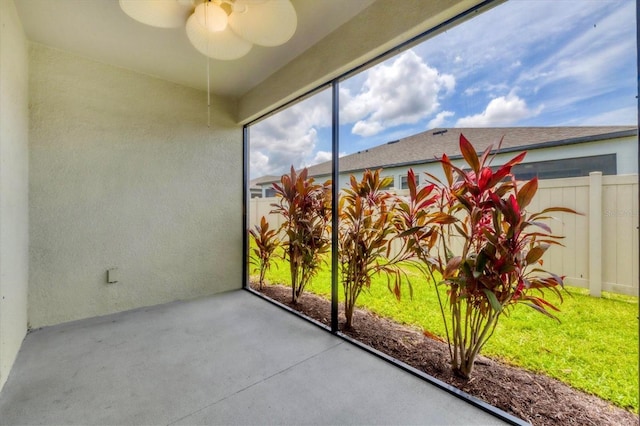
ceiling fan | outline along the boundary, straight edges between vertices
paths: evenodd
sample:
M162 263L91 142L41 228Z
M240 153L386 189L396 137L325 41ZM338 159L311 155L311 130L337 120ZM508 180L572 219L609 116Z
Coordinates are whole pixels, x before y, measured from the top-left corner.
M187 36L194 47L205 56L215 59L226 60L234 60L246 55L254 44L271 47L283 44L294 35L297 25L297 17L295 9L289 0L119 0L120 6L125 13L135 20L151 26L163 28L176 28L185 25Z

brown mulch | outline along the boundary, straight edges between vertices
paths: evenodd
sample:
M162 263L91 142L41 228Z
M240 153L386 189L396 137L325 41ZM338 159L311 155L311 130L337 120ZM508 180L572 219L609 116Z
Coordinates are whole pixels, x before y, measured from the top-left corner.
M354 330L343 333L369 346L401 361L519 418L523 419L535 425L616 425L639 425L638 415L617 407L597 397L574 389L555 379L502 363L486 357L479 356L475 364L472 379L465 380L452 374L449 363L449 352L447 344L436 337L378 316L368 311L357 309L354 315ZM291 288L278 285L268 285L261 291L265 296L291 307L323 324L330 325L330 302L325 298L309 293L304 294L296 306L291 305ZM338 317L344 320L342 305Z

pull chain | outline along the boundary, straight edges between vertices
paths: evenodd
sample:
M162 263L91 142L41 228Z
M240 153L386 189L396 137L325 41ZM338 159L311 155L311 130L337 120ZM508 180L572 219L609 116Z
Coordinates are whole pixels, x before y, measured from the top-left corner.
M211 117L211 103L210 84L210 60L211 59L207 58L207 127L210 127Z
M211 106L210 83L210 58L207 54L207 65L206 69L207 73L207 127L210 128L211 120ZM207 26L207 17L206 8L209 7L209 3L207 1L205 4L205 26ZM207 53L209 50L209 39L207 36Z

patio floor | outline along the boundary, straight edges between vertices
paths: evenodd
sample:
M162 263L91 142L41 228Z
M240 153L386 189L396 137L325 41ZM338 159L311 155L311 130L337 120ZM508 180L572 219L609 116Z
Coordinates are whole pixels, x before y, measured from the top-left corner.
M235 291L193 301L179 302L63 324L34 331L26 337L13 369L0 396L0 424L115 424L119 425L158 424L168 425L197 424L418 424L441 425L502 424L500 420L454 396L245 291Z

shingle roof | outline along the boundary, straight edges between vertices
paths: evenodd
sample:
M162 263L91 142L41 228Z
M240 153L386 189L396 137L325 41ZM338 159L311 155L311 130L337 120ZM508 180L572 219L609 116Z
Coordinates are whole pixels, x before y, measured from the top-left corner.
M638 134L636 126L595 126L591 127L519 127L497 128L441 128L433 129L339 158L340 173L359 171L369 168L384 168L419 164L434 161L444 153L453 158L460 155L459 146L459 137L461 133L470 141L479 152L483 151L490 145L497 149L500 139L504 136L500 152L519 151L552 146L573 144L631 136ZM331 174L331 161L308 167L310 176L322 176ZM271 180L260 178L261 184L277 181L279 176Z
M471 142L478 151L484 151L491 143L496 150L500 140L504 136L500 152L517 151L548 146L563 145L623 137L637 134L637 126L599 126L597 127L521 127L499 128L442 128L434 129L345 156L339 159L340 172L351 172L370 168L393 167L433 161L444 153L451 157L459 156L459 137L461 133ZM331 161L308 167L310 176L327 175L331 173Z
M266 176L259 177L254 179L249 182L249 187L252 188L259 188L261 184L275 182L280 180L280 176L270 175L264 175Z

